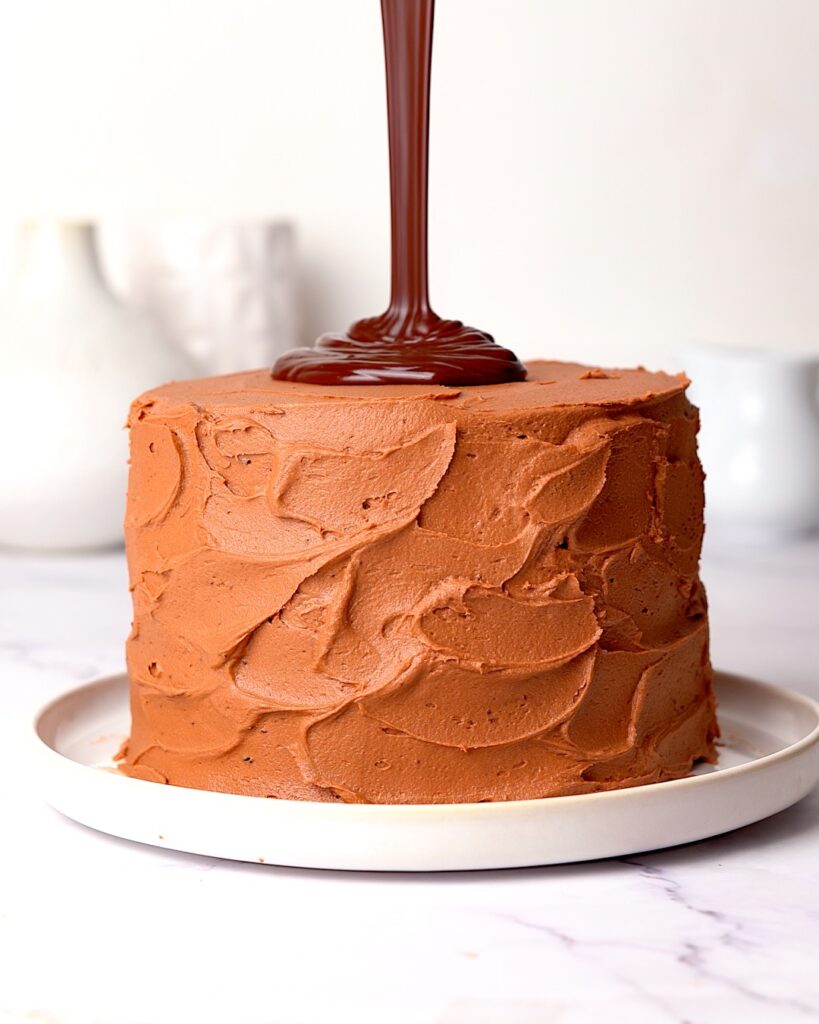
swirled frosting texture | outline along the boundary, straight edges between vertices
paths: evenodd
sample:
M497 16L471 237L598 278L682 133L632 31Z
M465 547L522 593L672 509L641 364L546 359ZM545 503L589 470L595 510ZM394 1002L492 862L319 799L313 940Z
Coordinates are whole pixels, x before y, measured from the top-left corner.
M705 597L697 573L702 530L702 474L696 453L697 414L684 395L685 379L638 370L599 371L573 364L532 363L527 382L465 389L425 386L322 387L273 381L262 371L165 386L136 399L130 417L132 454L126 532L135 619L128 646L133 725L122 769L138 777L177 785L281 798L389 803L431 803L520 799L617 788L684 776L697 758L713 760L716 725L708 653Z

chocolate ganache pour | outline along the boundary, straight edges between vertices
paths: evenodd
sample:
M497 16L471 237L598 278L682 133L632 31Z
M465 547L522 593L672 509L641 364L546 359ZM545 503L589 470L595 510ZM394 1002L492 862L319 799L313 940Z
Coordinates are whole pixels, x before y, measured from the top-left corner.
M355 322L346 334L323 334L312 348L293 349L278 359L272 371L275 379L325 385L351 384L426 383L455 386L482 385L524 380L527 372L514 353L496 344L490 335L455 320L442 319L431 309L428 291L427 241L428 142L430 77L434 0L381 0L385 52L389 139L391 198L391 299L384 314Z

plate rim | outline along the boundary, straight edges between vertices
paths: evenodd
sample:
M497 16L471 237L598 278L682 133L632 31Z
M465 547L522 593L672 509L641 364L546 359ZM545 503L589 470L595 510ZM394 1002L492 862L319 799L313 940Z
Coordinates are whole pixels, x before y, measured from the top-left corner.
M170 785L159 786L155 783L127 776L121 773L81 763L55 749L42 734L45 721L62 703L87 691L128 684L128 673L124 670L95 677L63 691L38 708L29 727L29 746L35 756L61 766L94 773L97 779L107 777L138 788L135 792L146 792L144 786L170 794L180 792L187 797L234 801L238 799L273 808L284 806L293 813L309 813L319 808L322 812L350 817L405 818L422 815L497 816L545 806L566 808L583 801L582 806L589 808L604 799L609 805L616 800L638 800L659 789L668 794L689 790L759 772L790 761L819 743L819 701L798 691L736 673L714 669L714 682L718 689L720 682L766 692L769 697L800 706L814 717L814 725L805 736L781 749L744 763L701 775L598 792L505 801L448 803L402 804L352 803L281 799L271 800L253 795Z

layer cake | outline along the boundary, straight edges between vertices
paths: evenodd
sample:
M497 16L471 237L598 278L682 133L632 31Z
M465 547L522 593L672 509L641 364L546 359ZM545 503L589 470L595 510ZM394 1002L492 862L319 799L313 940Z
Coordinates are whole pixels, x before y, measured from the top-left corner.
M268 370L166 385L137 398L130 415L131 459L126 535L135 620L127 647L133 727L122 753L124 771L139 778L182 786L288 799L389 803L433 803L523 799L591 792L684 777L697 759L713 760L717 732L709 662L706 602L697 571L702 536L703 476L696 454L697 413L685 396L686 379L638 369L604 371L567 363L535 362L525 382L457 389L431 386L316 386L273 381Z

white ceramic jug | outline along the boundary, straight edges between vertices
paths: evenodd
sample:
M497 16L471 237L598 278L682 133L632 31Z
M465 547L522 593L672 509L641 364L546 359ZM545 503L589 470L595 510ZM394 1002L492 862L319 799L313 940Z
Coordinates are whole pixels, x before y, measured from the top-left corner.
M21 231L15 271L8 293L0 304L0 435L3 451L0 497L0 544L41 549L76 549L111 545L121 541L127 466L127 439L124 427L130 401L145 389L170 379L195 376L193 361L160 338L150 324L114 300L100 275L92 225L49 222L28 225Z
M684 368L691 380L690 396L701 412L700 454L706 474L706 522L721 536L752 539L762 536L783 537L800 535L819 528L819 404L817 391L819 357L696 344L680 352Z

